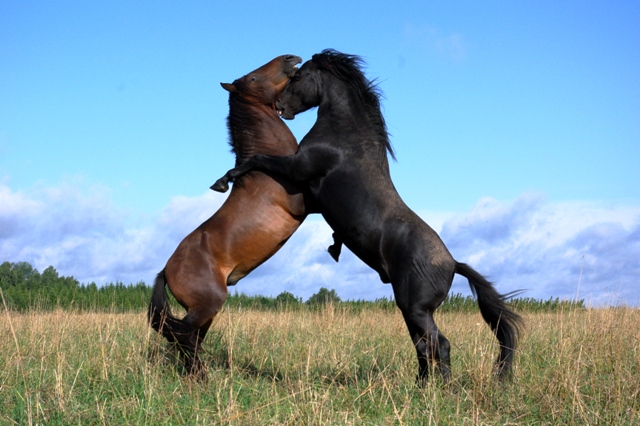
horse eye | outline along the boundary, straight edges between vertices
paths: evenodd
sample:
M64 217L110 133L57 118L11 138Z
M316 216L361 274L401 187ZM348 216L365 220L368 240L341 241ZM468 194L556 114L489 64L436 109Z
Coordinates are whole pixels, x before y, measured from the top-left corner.
M253 75L251 78L252 83L254 81L256 81L257 77L256 75Z

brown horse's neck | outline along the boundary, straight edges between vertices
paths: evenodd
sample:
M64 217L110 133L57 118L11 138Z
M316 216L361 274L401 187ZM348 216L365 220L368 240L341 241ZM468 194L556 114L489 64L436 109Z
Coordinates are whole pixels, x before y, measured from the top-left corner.
M286 125L277 114L274 108L263 104L253 104L237 99L233 100L233 95L230 99L230 111L227 121L232 149L236 156L236 165L257 154L286 156L295 154L297 148L297 141Z

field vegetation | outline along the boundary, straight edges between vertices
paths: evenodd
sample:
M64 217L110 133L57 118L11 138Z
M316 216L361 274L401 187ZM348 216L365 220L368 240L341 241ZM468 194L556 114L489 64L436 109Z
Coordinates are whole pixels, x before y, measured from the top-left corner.
M0 424L372 424L640 424L640 312L636 309L591 309L524 314L527 328L518 353L512 381L499 384L490 373L497 351L495 340L477 313L451 312L439 314L437 321L452 343L453 381L448 387L434 379L422 390L414 385L416 366L415 355L399 312L373 308L355 311L328 304L320 309L290 310L225 309L218 317L205 342L204 360L209 366L206 382L199 382L183 377L172 349L146 326L145 313L96 313L61 310L18 312L3 309L0 325Z
M218 316L204 344L206 352L201 355L208 366L207 380L198 381L184 377L174 349L147 326L144 308L125 308L112 302L110 310L98 304L58 306L42 302L23 308L7 300L8 282L0 282L2 300L0 310L0 424L212 424L233 425L278 424L402 425L553 424L640 425L640 310L626 307L593 309L575 302L516 300L526 325L511 381L500 383L490 374L498 350L495 340L469 297L454 296L437 315L437 322L452 344L453 381L448 387L436 378L420 389L414 383L418 363L402 317L391 301L343 302L329 290L320 291L315 303L304 303L289 293L262 300L237 294Z

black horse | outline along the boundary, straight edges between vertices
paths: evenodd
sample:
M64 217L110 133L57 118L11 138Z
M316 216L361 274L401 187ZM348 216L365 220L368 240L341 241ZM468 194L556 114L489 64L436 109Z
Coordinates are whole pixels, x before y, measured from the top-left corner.
M393 156L384 119L380 110L379 93L375 84L367 79L361 70L362 60L357 56L327 50L315 55L300 68L280 96L277 106L282 117L292 120L296 114L318 106L317 122L301 142L295 155L285 157L257 155L229 172L211 188L225 192L229 183L249 170L254 169L303 183L307 186L320 211L335 233L336 241L341 241L364 262L379 273L381 280L392 285L396 302L402 313L417 352L419 367L418 378L420 382L428 377L430 361L434 361L445 382L450 379L450 343L439 331L433 319L433 313L446 297L456 273L466 277L477 299L482 316L494 332L500 344L500 351L494 371L501 377L509 375L522 319L507 307L505 301L510 295L500 295L490 282L469 266L454 259L435 231L431 228L402 201L391 180L387 153Z

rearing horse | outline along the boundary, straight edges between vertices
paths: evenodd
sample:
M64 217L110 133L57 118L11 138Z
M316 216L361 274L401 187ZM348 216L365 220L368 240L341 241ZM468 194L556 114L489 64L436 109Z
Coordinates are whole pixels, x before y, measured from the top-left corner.
M299 187L282 179L270 177L261 172L252 172L235 185L228 198L216 213L183 239L156 278L149 307L149 322L155 330L161 332L168 341L177 343L187 372L202 375L205 369L198 356L201 344L215 316L220 310L227 297L227 286L234 285L279 250L306 217L305 200ZM256 154L293 155L298 147L295 137L276 112L275 102L302 60L299 56L283 55L230 84L221 82L222 87L229 92L229 106L228 127L232 149L236 156L238 164ZM173 316L169 308L165 285L187 312L183 319Z
M435 231L407 206L397 192L391 180L387 153L393 156L384 119L381 113L377 87L363 75L360 57L326 50L305 63L297 72L281 95L277 104L282 117L289 119L313 107L318 107L317 121L301 142L297 154L290 156L276 156L258 155L230 171L213 186L214 190L225 191L229 183L249 170L259 170L305 184L318 208L335 233L336 241L341 241L356 255L379 274L382 281L392 285L396 302L402 313L417 353L419 367L418 379L421 384L428 376L430 363L434 361L445 381L450 379L450 344L435 324L433 313L446 297L456 273L466 277L477 299L482 316L494 332L501 346L495 370L502 377L509 373L517 340L521 318L507 307L504 295L500 295L490 282L469 266L455 260Z

